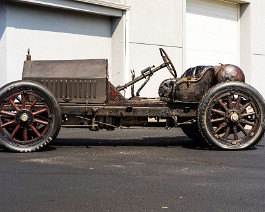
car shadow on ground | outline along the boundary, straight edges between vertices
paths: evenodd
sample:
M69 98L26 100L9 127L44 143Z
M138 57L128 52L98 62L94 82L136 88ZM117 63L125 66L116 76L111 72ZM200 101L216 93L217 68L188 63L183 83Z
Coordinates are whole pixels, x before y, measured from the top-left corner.
M213 148L208 145L209 144L194 141L185 136L180 136L176 138L168 137L152 137L137 139L97 139L85 138L87 139L81 138L83 139L77 138L58 138L49 146L54 148L62 146L83 146L88 148L91 146L110 146L114 147L121 146L147 146L168 147L172 146L177 147L181 147L190 149L203 150L212 150Z

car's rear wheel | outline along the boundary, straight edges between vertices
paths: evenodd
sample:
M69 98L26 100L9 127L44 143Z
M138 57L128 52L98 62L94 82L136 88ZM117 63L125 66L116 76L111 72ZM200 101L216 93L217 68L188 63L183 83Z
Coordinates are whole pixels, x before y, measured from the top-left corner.
M49 144L58 134L61 124L61 116L59 104L55 98L48 89L41 85L41 84L29 81L18 81L5 85L0 91L0 143L2 147L8 150L18 152L30 152L35 151Z
M232 149L230 150L246 149L251 147L258 143L263 137L265 129L264 118L265 110L265 106L263 98L254 88L247 84L239 82L227 82L218 84L209 90L203 97L198 109L197 121L199 125L199 129L207 142L217 148L222 149Z

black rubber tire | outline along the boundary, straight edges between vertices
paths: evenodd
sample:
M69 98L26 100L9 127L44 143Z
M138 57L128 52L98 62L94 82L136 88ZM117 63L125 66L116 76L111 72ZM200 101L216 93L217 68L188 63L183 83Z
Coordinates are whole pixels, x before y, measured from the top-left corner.
M197 119L199 129L206 141L215 148L225 150L241 150L251 148L262 139L265 131L265 106L264 99L258 91L246 83L238 82L223 82L213 87L204 95L198 108ZM250 129L244 129L246 121L251 124ZM248 106L252 112L246 112ZM221 120L222 124L217 123ZM216 107L222 108L217 110ZM251 119L251 121L245 120L246 119Z
M14 119L16 123L13 123L14 126L10 125L10 129L5 129L3 123L5 122L2 116L0 116L0 143L3 148L10 151L19 152L32 152L40 149L47 145L56 138L60 130L61 124L61 112L60 107L56 99L50 90L44 86L38 83L30 81L26 81L17 81L10 83L6 85L0 89L0 109L1 109L0 113L3 114L2 110L5 110L3 105L9 104L10 99L15 97L19 93L21 97L20 102L14 104L18 105L16 112L14 109L10 109L3 113L14 113ZM32 116L32 121L23 125L21 117L17 117L19 113L27 113L30 115L28 117ZM41 103L35 103L35 104L31 102L32 105L29 106L24 104L24 108L22 102L27 100L22 100L22 94L24 99L31 95L32 99L34 96L36 101ZM40 113L40 109L38 109L37 115L33 113L37 104L45 105L44 112ZM10 100L14 102L18 100ZM30 123L30 127L26 125ZM45 124L38 124L42 122ZM33 123L36 122L41 121L38 123ZM14 129L16 126L18 129ZM12 118L9 119L12 121ZM45 114L45 116L41 114Z
M199 132L199 128L197 122L194 123L185 125L181 125L181 128L184 133L191 139L196 142L200 142L200 143L204 142L204 139L200 131Z

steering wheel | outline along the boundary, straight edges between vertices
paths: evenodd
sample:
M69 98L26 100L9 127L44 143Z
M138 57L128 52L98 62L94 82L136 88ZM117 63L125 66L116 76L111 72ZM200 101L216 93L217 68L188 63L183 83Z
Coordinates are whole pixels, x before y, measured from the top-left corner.
M174 78L177 78L177 73L175 68L172 62L167 54L164 49L160 48L159 49L160 53L165 65L166 65L167 68Z

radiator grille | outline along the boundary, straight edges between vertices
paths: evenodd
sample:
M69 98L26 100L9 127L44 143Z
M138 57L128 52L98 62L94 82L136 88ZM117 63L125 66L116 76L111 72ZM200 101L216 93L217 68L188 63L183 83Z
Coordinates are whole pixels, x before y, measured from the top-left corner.
M59 102L63 102L92 103L106 103L106 79L42 79L38 80L35 81L39 81L42 84L50 89L55 96Z

